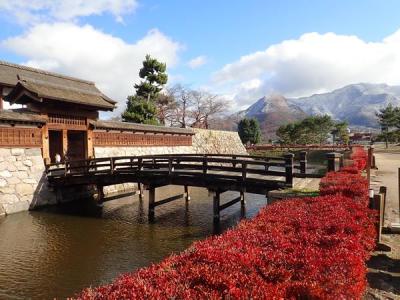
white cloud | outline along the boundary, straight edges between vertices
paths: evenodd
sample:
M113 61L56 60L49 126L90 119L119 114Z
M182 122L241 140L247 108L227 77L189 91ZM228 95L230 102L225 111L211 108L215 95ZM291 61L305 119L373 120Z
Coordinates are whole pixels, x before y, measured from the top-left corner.
M235 91L236 97L239 106L250 104L259 98L270 92L278 92L288 96L301 96L319 92L329 91L351 83L364 82L396 84L400 84L400 29L398 31L378 42L367 42L355 36L339 35L332 33L321 34L315 33L308 33L295 40L287 40L269 47L265 50L256 52L242 57L238 60L226 65L214 74L213 79L215 84L225 90Z
M16 53L29 59L23 64L61 73L80 78L94 81L105 94L119 102L119 113L125 106L126 97L134 92L133 84L139 81L138 73L145 55L149 54L166 63L169 68L177 63L180 44L172 40L156 29L149 31L144 37L132 44L126 42L121 39L100 31L89 25L80 26L68 23L56 23L54 24L42 24L34 27L21 36L10 38L2 42L3 46Z
M199 56L194 58L188 62L188 66L193 69L197 68L201 66L202 66L207 63L207 59L206 56Z
M0 0L0 10L13 17L22 24L49 21L64 21L73 20L79 17L83 17L93 15L100 15L106 13L111 13L118 21L122 21L122 16L134 11L137 7L137 0L13 0Z

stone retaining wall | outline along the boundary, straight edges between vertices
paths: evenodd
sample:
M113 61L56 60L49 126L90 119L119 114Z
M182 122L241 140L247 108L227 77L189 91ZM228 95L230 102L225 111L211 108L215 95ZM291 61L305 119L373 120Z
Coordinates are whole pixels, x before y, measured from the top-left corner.
M8 214L17 212L27 210L36 206L55 203L55 195L48 190L46 179L44 174L45 168L40 148L0 148L0 214Z

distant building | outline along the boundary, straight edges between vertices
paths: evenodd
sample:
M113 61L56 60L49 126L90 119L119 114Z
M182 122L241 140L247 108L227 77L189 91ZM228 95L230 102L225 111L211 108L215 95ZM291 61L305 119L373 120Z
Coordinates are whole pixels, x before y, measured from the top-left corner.
M349 134L350 142L351 143L355 144L358 143L362 143L371 142L374 136L374 134L370 132L354 132Z

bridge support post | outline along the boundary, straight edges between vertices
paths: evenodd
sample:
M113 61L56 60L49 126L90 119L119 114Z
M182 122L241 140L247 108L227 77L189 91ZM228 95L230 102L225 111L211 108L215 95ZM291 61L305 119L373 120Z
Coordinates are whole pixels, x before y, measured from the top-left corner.
M188 203L190 200L189 188L186 184L184 187L184 195L186 203Z
M139 198L140 201L143 201L144 193L143 188L143 184L139 182L136 184L138 184Z
M293 162L294 154L292 153L288 153L284 155L285 163L286 181L286 186L291 187L293 187Z
M97 192L97 202L98 204L102 204L104 201L104 193L103 186L99 185L96 186Z
M148 218L150 222L153 222L155 217L155 188L153 187L152 186L149 190L149 201L148 214Z
M341 155L340 153L333 152L331 153L327 153L326 155L328 163L328 172L334 171L338 171L339 169L338 159L342 156Z
M213 195L213 219L214 223L219 223L220 219L220 193L219 191L215 191Z
M240 195L241 211L241 215L244 216L245 214L245 203L246 205L245 198L245 189L243 189L240 191Z
M300 154L300 173L302 174L306 174L307 164L307 151L301 151Z

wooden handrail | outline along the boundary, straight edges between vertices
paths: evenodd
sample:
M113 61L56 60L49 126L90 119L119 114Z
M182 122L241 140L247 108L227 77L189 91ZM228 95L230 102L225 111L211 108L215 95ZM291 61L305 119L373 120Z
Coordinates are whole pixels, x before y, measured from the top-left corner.
M284 177L287 185L292 185L294 176L293 171L294 168L299 169L300 167L293 165L293 153L284 157L274 157L266 158L241 155L215 154L196 154L178 155L173 155L164 155L126 156L73 161L69 161L59 164L50 164L46 166L46 170L48 178L64 176L81 176L87 174L126 174L138 172L154 172L154 174L166 174L170 176L173 174L183 174L189 172L196 172L213 176L218 174L211 172L228 172L235 173L241 177L242 181L246 181L249 175L272 176ZM279 169L271 169L270 167L275 167Z

